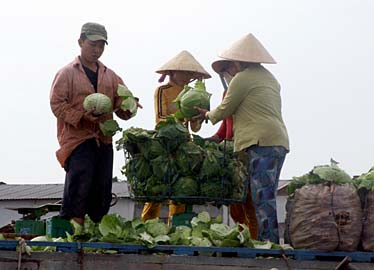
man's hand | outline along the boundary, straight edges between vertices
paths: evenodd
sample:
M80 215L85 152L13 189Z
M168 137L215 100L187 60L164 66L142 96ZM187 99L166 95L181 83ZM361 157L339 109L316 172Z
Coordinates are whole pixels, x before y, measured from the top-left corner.
M132 113L128 110L125 111L119 108L115 109L114 111L117 115L119 117L124 120L127 120L131 118L132 117ZM135 97L136 98L134 98L137 104L137 107L141 109L144 107L139 103L139 99Z
M95 123L99 122L100 116L101 115L95 115L92 113L96 110L95 109L94 107L93 109L84 113L83 118L85 120L90 122Z
M137 107L142 109L143 107L139 102L139 98L135 97L134 99L135 99L137 103Z
M128 110L125 111L121 109L120 109L116 111L117 116L121 118L122 119L127 120L131 118L132 117L132 113Z

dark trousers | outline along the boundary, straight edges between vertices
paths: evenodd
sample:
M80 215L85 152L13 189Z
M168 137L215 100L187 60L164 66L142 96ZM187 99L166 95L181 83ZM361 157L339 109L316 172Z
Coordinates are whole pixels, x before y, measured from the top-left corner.
M61 217L69 219L75 217L80 218L84 218L87 213L94 222L100 222L103 216L108 213L110 207L112 183L113 157L113 148L111 143L107 145L100 142L99 146L95 139L89 139L76 147L65 163L64 167L66 172L65 182L62 206L60 213Z

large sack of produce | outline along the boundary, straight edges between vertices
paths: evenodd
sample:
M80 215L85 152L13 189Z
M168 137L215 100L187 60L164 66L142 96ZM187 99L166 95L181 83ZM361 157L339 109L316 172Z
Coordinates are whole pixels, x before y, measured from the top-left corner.
M357 248L360 241L362 224L362 210L360 200L355 187L351 184L345 184L343 185L338 185L334 186L332 201L332 209L334 214L338 232L339 236L339 244L337 250L348 251L355 251Z
M322 183L317 185L306 185L300 189L296 190L293 207L290 216L290 229L289 233L291 242L294 248L303 249L309 249L329 251L333 251L338 247L339 237L334 217L331 210L332 194L329 187L325 186Z
M286 237L295 248L331 251L335 250L352 251L356 250L359 243L362 227L362 212L360 200L356 189L351 182L350 176L340 169L335 163L331 165L317 166L309 173L300 177L296 177L288 187L288 191L293 201L292 205L288 205L288 209L286 227Z
M363 174L356 178L354 182L359 192L363 206L364 210L363 225L363 230L361 238L362 240L362 247L365 251L369 251L374 252L374 166L368 172Z
M363 226L362 241L362 246L365 251L369 251L374 252L374 192L369 192L366 198L366 202L364 212Z

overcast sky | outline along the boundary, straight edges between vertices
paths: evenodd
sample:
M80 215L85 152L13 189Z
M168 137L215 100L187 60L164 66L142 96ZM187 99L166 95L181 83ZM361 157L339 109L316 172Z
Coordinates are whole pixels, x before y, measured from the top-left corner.
M100 60L117 73L140 99L144 108L131 121L119 121L124 129L132 126L152 129L154 125L153 94L159 77L154 71L181 50L189 50L213 77L205 82L212 95L211 108L217 107L221 99L222 89L218 76L211 69L211 63L217 58L217 53L246 34L253 32L279 64L266 66L277 78L282 86L283 116L289 133L291 149L283 168L281 178L286 179L306 173L315 165L328 163L331 157L340 162L340 166L351 175L361 174L374 165L374 129L373 125L374 77L373 63L374 59L374 1L370 0L296 0L268 1L232 0L222 1L218 0L98 1L12 1L2 2L0 19L1 31L0 70L2 100L0 108L0 180L10 184L47 183L64 183L64 172L56 160L55 152L58 148L56 133L56 120L50 109L49 98L50 86L57 71L81 53L77 42L82 24L89 21L101 23L107 28L109 44ZM114 175L122 179L120 169L124 163L123 152L115 152ZM205 124L199 134L204 137L212 135L220 125ZM120 138L116 134L114 141Z

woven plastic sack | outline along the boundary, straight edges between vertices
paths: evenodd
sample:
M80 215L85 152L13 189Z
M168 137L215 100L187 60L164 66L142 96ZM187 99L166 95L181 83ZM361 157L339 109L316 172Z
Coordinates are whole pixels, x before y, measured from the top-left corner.
M365 203L364 214L363 223L362 244L363 249L366 251L374 252L374 192L369 192L366 197Z
M338 247L339 241L338 233L334 217L331 211L332 193L329 187L322 184L316 185L306 185L296 191L293 205L290 216L289 233L291 242L294 248L299 249L307 249L327 251L333 251Z
M350 184L326 186L322 184L316 185L306 185L295 192L294 203L290 209L288 234L290 241L295 248L306 249L329 251L337 250L352 251L356 250L360 240L362 224L362 212L359 198L356 189Z

